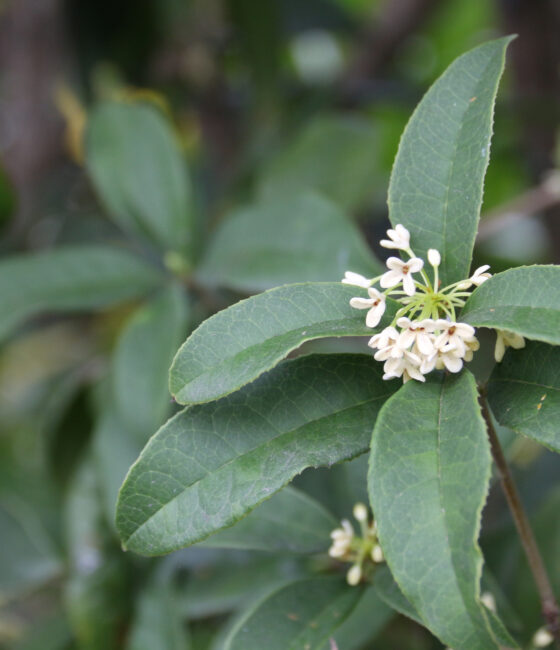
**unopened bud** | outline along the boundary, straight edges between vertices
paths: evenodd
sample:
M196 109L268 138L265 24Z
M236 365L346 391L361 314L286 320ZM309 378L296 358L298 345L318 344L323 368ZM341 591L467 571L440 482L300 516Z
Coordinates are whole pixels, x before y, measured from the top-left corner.
M380 563L384 561L384 556L383 552L381 548L377 543L373 548L371 552L371 556L373 561L376 563Z
M353 509L353 514L356 520L360 522L367 522L368 518L368 511L366 506L362 503L356 503Z
M348 584L352 586L356 585L360 582L362 575L362 570L360 565L356 564L351 567L347 573L346 579Z
M553 642L554 638L547 628L543 627L537 631L533 637L533 645L539 648L545 647L549 645Z
M433 267L437 267L440 265L441 261L441 256L438 250L434 249L429 249L427 254L428 260Z
M480 601L484 604L486 608L495 613L496 613L496 602L494 597L492 593L488 592L484 592L481 596Z

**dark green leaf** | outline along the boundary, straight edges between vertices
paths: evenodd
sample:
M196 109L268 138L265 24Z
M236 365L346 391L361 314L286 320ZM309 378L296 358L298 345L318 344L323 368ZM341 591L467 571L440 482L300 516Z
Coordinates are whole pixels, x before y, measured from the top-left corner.
M185 294L179 286L174 285L168 288L147 304L140 307L131 317L120 336L112 360L114 398L118 413L129 430L144 442L162 423L169 412L171 397L169 393L167 377L170 365L177 348L184 336L188 309Z
M358 230L338 207L320 196L309 193L294 197L290 196L278 200L258 203L237 211L228 217L217 231L197 273L201 282L252 292L261 291L277 285L307 281L338 281L348 269L370 277L383 272L380 263L373 257Z
M306 341L325 337L362 336L371 335L373 331L365 326L365 313L349 306L350 297L366 295L365 290L339 283L310 283L279 287L237 303L213 316L197 328L178 351L170 371L170 390L179 403L207 402L231 393L273 367L289 353ZM389 312L394 313L389 306L387 314L380 325L388 324Z
M382 601L401 614L415 621L421 625L425 625L416 611L404 595L388 569L389 568L385 566L377 569L374 575L373 580L374 589Z
M458 650L488 650L497 648L496 638L489 630L487 611L479 602L479 582L483 559L476 541L480 526L480 514L486 498L490 476L491 460L485 425L480 413L474 377L466 370L459 375L430 376L425 384L410 381L389 400L381 411L374 430L368 484L382 547L393 576L406 597L431 631L443 642Z
M318 650L344 621L356 605L362 595L362 589L358 587L350 587L340 578L321 577L300 580L285 586L269 596L246 614L232 631L224 646L224 650L300 650Z
M383 601L371 585L365 589L362 596L354 609L333 635L337 647L341 650L360 650L371 647L371 642L386 625L395 613ZM333 650L333 646L330 642L323 646L323 650ZM365 645L368 641L370 645Z
M25 319L45 311L83 310L110 305L145 294L156 286L162 279L157 271L126 251L106 246L76 246L55 249L51 251L14 256L0 262L0 294L2 298L2 311L0 317L0 338L4 337Z
M159 111L152 107L141 104L107 103L98 107L90 117L86 135L86 164L96 189L114 220L127 231L150 237L163 248L175 250L184 250L190 238L191 214L190 197L191 189L186 167L179 150L177 141L167 121Z
M211 536L203 545L218 548L232 548L271 551L303 553L326 552L330 544L330 532L339 525L337 520L317 502L303 492L287 486L261 505L234 526Z
M403 134L392 173L388 199L391 224L403 224L411 232L411 244L416 254L425 259L428 248L439 249L442 258L440 276L444 285L467 277L479 218L485 172L488 164L494 102L504 63L505 50L512 37L508 37L486 43L458 58L432 86L414 112Z
M129 474L121 490L117 512L117 526L125 548L147 555L161 554L197 542L234 523L281 488L307 467L329 465L356 455L367 449L372 424L383 401L396 389L398 382L383 382L381 365L366 355L317 355L286 362L253 384L232 396L211 404L189 407L169 421L151 440Z
M266 594L293 580L302 576L302 568L289 562L284 558L258 554L240 557L237 552L227 554L222 558L216 558L208 565L191 571L185 585L179 587L177 594L178 607L184 616L190 620L220 615L247 607L260 600Z
M540 266L518 267L493 276L474 291L461 312L461 320L477 327L485 327L502 329L517 333L530 339L534 339L557 345L560 344L560 266Z
M502 362L496 365L488 384L488 397L494 415L501 424L534 439L555 451L560 452L560 347L552 346L538 342L528 342L525 349L508 351Z
M378 136L371 124L362 119L334 116L320 118L309 124L297 138L288 145L284 151L274 157L262 174L259 185L259 196L268 199L282 199L304 190L318 190L343 208L352 209L360 205L371 189L371 184L378 172Z

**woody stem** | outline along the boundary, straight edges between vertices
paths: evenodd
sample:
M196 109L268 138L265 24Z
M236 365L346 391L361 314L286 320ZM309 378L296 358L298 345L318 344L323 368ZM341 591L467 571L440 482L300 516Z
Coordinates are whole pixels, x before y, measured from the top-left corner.
M556 647L560 649L560 611L545 567L526 513L523 506L494 426L490 413L486 395L486 388L481 388L480 393L480 398L482 414L486 422L488 436L494 461L500 478L501 484L519 536L528 561L529 566L539 593L543 615L548 627L556 642Z

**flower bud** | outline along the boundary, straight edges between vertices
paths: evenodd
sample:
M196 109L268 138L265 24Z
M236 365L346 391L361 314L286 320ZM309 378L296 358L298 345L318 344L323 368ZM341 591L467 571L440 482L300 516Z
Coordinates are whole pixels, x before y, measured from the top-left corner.
M355 564L348 570L346 578L349 585L353 586L357 585L360 581L362 576L362 570L360 565Z
M544 627L542 627L536 632L533 638L533 645L538 648L546 647L552 643L554 639L551 633Z
M357 521L366 523L368 519L368 511L366 507L363 503L356 503L353 509L353 515Z
M371 552L371 556L372 560L376 563L380 563L384 561L384 556L383 552L381 548L377 543L373 548Z
M440 265L441 261L441 256L438 250L434 249L429 249L427 254L428 260L433 267L437 267Z

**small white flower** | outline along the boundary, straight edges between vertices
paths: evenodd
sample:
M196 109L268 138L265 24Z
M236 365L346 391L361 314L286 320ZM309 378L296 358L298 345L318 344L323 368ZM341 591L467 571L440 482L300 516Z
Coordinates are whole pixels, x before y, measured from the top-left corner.
M379 333L373 336L368 342L368 346L374 348L383 349L396 342L399 336L399 332L392 326L388 326Z
M384 295L374 288L370 287L368 291L370 298L353 297L350 301L351 306L358 309L369 309L368 313L366 315L366 326L372 328L378 325L386 309L386 301Z
M347 573L346 579L348 584L352 586L356 586L360 581L362 577L362 567L358 564L356 564L351 567Z
M362 503L355 503L353 510L353 514L356 520L363 523L367 523L368 519L368 511L366 506Z
M379 544L375 544L372 549L371 553L371 557L374 562L376 563L380 563L384 561L384 555L381 548Z
M370 287L373 282L360 274L349 271L346 271L344 278L340 281L344 284L361 287L366 289Z
M467 343L471 342L475 340L475 329L471 326L465 323L449 321L442 319L438 319L435 323L435 328L441 331L440 335L436 338L434 344L436 348L441 349L445 352L452 350L456 350L459 357L464 357L467 350Z
M405 227L400 224L396 224L395 229L389 229L387 233L389 240L384 239L380 241L380 245L385 248L405 250L409 249L410 243L410 233Z
M492 277L492 274L485 272L491 267L488 265L483 265L475 270L474 274L470 278L471 282L478 287L488 279Z
M402 317L397 320L397 325L402 328L398 341L398 346L404 349L408 349L414 344L422 355L429 355L433 353L434 349L433 335L430 333L434 331L434 321L430 319L426 319L417 322L413 321L406 317Z
M393 257L389 257L385 263L390 270L381 276L380 283L381 287L386 288L395 286L402 282L405 293L411 297L416 291L412 274L420 271L423 267L423 260L419 258L414 257L405 262L399 258Z
M380 333L371 338L368 344L371 347L377 347L379 351L374 354L374 358L378 361L385 361L390 358L401 358L405 351L398 345L399 333L394 327L387 327Z
M506 347L512 347L515 349L520 349L525 347L525 340L521 335L505 330L500 330L496 330L497 337L494 354L496 362L501 362L504 356Z
M402 377L405 384L409 379L414 379L418 381L424 382L425 378L420 370L421 359L416 355L404 349L402 358L391 358L387 359L384 365L384 371L383 380Z
M435 368L442 371L445 367L450 373L458 373L462 369L463 363L462 358L454 354L454 350L444 351L437 348L435 356Z
M328 552L331 557L337 558L341 558L347 555L350 550L354 535L354 529L348 520L345 519L341 521L342 527L333 530L330 535L333 540L333 542Z
M479 286L488 279L493 276L491 274L486 272L490 267L489 265L484 265L477 268L471 277L465 280L457 285L457 289L462 290L469 289L472 285Z
M439 266L441 262L441 256L438 250L436 249L429 249L427 254L428 260L433 267L439 267Z

